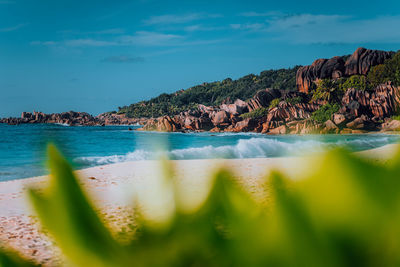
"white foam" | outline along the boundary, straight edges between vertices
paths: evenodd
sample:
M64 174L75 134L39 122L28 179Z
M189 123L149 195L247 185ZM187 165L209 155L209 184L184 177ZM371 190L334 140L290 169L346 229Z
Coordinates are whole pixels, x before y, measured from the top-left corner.
M63 126L67 127L71 126L67 123L55 123L55 125Z
M165 154L168 158L177 160L196 159L221 158L262 158L269 157L296 156L308 154L308 153L321 151L327 148L341 146L350 146L357 149L367 149L382 146L389 143L389 137L376 136L372 138L361 138L346 140L338 140L335 142L327 142L316 140L298 140L294 142L284 142L274 138L259 138L253 137L249 139L239 139L235 145L227 145L215 147L210 145L201 147L196 147L181 149L176 149L169 151L146 151L141 149L122 155L87 157L75 158L76 163L92 166L108 164L129 161L151 160L158 159Z

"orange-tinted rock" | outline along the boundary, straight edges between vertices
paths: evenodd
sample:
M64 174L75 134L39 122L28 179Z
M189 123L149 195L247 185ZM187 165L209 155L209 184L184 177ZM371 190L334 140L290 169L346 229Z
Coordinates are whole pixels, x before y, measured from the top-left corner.
M400 121L398 120L391 120L382 124L382 131L400 131Z
M219 125L225 123L229 121L229 117L226 111L222 110L213 114L211 119L213 124L215 125Z
M349 114L355 117L363 115L370 117L380 118L389 117L397 113L400 109L400 92L398 87L395 87L390 83L379 85L379 86L372 91L371 92L367 91L357 90L353 88L348 89L342 99L342 107L339 113L345 114Z
M254 119L248 118L246 119L245 119L236 123L232 129L231 131L234 132L246 132L253 131L257 125L257 123Z
M344 76L344 66L345 62L343 57L334 57L330 59L318 59L313 62L312 65L301 67L297 72L296 77L296 81L297 87L300 92L308 93L314 81L318 79L323 79L327 78L332 79L336 79Z
M345 76L358 75L366 75L372 67L376 65L383 64L386 60L391 58L394 54L394 52L388 52L384 51L367 49L363 48L358 48L347 60L345 64Z
M284 125L280 126L276 128L272 129L269 130L268 134L286 134L287 132L287 127Z
M276 89L265 89L267 90L262 90L257 92L254 97L249 100L248 105L248 111L252 111L259 108L265 107L269 107L270 103L273 99L279 98L282 96L282 92L280 90Z

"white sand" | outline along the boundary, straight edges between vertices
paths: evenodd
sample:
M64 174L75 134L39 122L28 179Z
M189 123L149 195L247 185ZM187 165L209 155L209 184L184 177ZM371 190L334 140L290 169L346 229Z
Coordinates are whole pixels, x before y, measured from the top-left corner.
M171 161L174 168L178 184L184 187L183 193L188 194L193 201L187 203L189 208L197 204L206 195L210 177L217 169L223 166L234 173L235 177L247 187L252 193L257 194L262 192L261 184L268 173L272 170L277 169L292 176L298 176L295 174L307 172L313 165L309 163L316 160L315 155L307 157L265 158L249 159L207 160L187 160ZM156 161L137 161L120 163L84 169L76 172L85 188L94 199L96 206L104 210L112 210L118 207L123 207L131 204L135 194L144 194L150 197L150 201L161 194L154 182L157 178L161 177L160 162ZM46 186L47 176L38 177L4 182L0 182L0 240L11 246L17 247L24 250L25 255L39 260L46 265L53 262L50 258L54 256L54 252L50 251L51 243L44 236L40 234L30 220L31 211L26 198L25 188ZM378 160L384 160L393 156L399 146L395 145L388 145L379 148L356 153L362 156Z

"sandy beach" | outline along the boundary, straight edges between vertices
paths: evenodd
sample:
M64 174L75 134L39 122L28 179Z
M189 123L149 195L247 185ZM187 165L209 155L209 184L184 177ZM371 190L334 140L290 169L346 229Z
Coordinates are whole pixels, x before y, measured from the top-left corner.
M94 200L96 206L106 219L110 218L111 227L118 225L125 217L123 212L128 212L135 196L144 195L151 197L157 197L158 191L156 184L157 180L162 174L159 161L134 161L101 166L75 171L86 191ZM171 161L176 181L183 188L182 192L188 196L187 209L193 208L201 202L207 194L210 182L211 174L222 167L232 171L236 179L246 187L255 196L263 191L261 184L270 171L276 169L291 176L300 173L307 173L310 169L310 163L317 159L316 154L305 157L238 159L220 160L216 159L206 160L183 160ZM26 188L46 186L47 176L30 178L3 182L0 183L0 242L6 246L16 248L23 251L24 255L47 266L55 265L59 259L59 253L51 241L36 226L34 217L26 197ZM375 160L384 161L396 153L397 145L387 145L383 147L356 153L362 156Z

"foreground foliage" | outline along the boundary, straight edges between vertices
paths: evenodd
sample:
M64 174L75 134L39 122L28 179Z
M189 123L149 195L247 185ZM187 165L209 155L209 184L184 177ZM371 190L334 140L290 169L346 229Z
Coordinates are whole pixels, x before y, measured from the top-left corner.
M392 160L384 165L367 161L341 150L332 151L317 159L312 164L314 169L307 174L298 174L298 179L290 179L274 172L265 183L265 204L254 200L234 182L230 173L226 171L217 172L213 186L206 201L195 212L185 212L181 207L179 192L175 192L175 198L169 199L176 208L171 220L161 225L152 223L143 216L139 216L137 229L134 238L127 244L114 239L94 210L93 206L85 195L67 162L52 146L49 150L51 177L51 184L44 193L30 190L30 196L42 224L52 235L69 261L76 266L398 266L400 262L400 153ZM13 254L0 252L0 266L34 266ZM170 178L166 183L174 184Z

